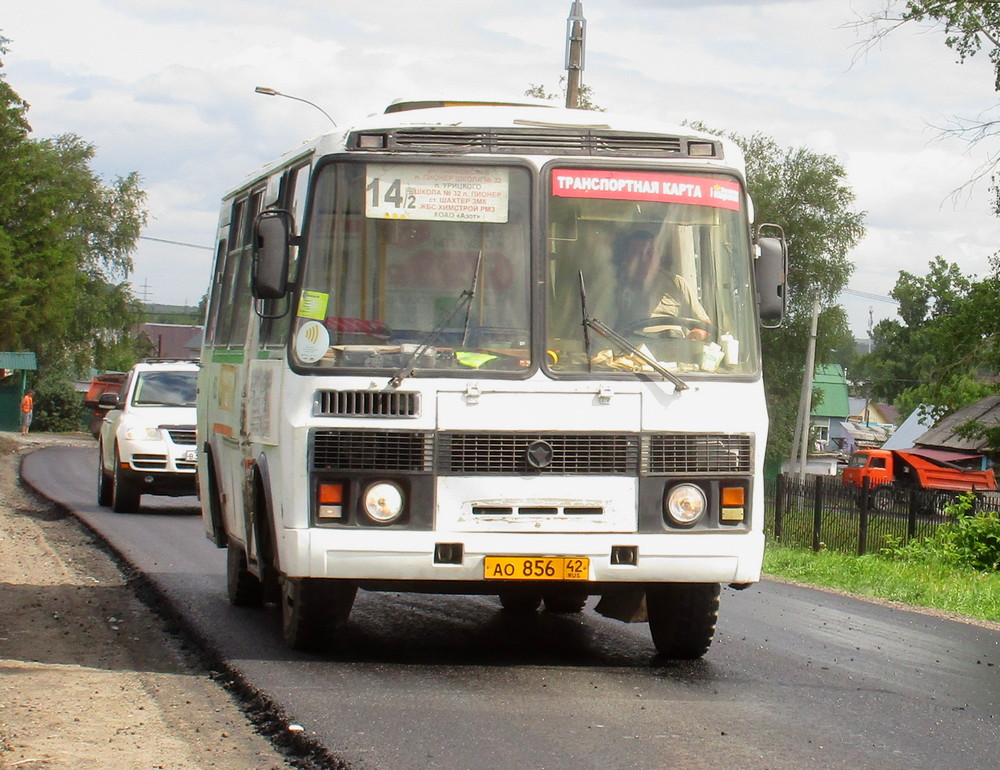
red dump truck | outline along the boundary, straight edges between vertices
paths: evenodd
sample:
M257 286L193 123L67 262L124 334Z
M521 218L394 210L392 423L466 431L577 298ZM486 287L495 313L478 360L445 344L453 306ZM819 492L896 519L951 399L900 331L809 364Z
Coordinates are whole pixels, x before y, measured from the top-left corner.
M925 448L914 448L905 450L866 449L854 453L843 473L844 486L863 488L867 477L873 508L884 510L905 493L913 489L928 491L933 504L927 507L939 512L945 502L951 500L956 493L972 491L995 491L997 487L993 469L982 470L982 455L970 454Z

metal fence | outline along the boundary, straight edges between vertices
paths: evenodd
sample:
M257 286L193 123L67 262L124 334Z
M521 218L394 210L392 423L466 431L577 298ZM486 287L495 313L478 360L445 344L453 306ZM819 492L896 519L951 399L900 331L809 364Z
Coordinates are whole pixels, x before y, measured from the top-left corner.
M765 531L768 537L783 544L815 549L829 549L862 554L929 536L948 519L943 510L958 494L933 490L880 488L872 490L844 486L839 476L807 476L803 482L792 476L782 475L765 484ZM996 493L975 493L974 510L1000 510L1000 495Z

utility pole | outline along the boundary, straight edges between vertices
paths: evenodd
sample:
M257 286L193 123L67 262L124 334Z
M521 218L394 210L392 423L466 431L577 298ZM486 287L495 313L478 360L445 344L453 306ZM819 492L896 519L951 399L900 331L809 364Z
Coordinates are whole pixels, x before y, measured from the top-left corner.
M812 393L815 364L815 352L818 328L819 302L819 294L817 291L814 296L810 338L808 346L806 365L803 376L799 410L797 419L795 440L793 450L798 449L798 460L797 475L800 482L804 481L810 431L810 418Z
M585 64L585 47L586 21L583 15L582 0L573 0L569 16L567 20L567 38L565 68L567 72L566 108L577 109L579 105L579 96L582 72Z

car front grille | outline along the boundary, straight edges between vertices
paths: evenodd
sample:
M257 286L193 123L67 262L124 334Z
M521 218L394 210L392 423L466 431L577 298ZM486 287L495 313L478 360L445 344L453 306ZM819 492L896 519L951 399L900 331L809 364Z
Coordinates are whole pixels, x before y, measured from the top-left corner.
M189 445L194 446L197 442L195 426L163 426L169 435L172 442L179 445Z

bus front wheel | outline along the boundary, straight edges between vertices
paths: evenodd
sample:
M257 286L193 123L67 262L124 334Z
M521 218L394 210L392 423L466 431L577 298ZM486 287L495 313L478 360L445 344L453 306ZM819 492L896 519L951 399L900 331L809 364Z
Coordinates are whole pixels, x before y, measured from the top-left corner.
M312 578L293 578L285 576L281 578L281 605L283 634L286 644L293 649L304 651L321 652L331 648L338 630L346 623L355 599L357 589L356 585L330 579Z
M693 660L702 657L712 644L718 618L721 588L719 584L692 584L678 583L653 585L647 589L646 600L649 625L654 644L661 656L672 659Z

